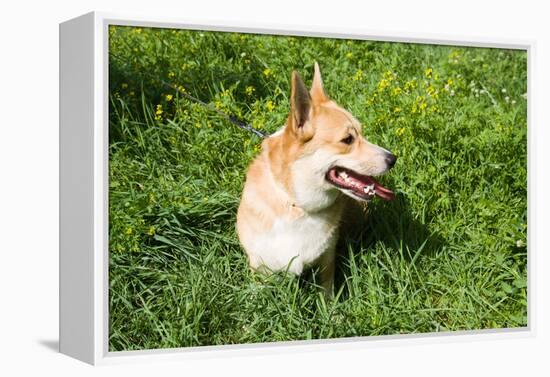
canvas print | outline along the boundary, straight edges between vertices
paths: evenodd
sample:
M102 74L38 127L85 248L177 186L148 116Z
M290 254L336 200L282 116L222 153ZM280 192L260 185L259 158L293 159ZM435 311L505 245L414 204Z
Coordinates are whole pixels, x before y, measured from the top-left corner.
M527 54L525 50L402 43L361 40L110 25L109 38L109 350L117 351L397 335L527 327L527 292Z

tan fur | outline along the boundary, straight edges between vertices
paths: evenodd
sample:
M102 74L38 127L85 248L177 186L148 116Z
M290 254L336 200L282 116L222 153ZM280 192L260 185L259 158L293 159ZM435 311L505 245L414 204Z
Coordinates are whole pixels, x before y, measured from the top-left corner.
M334 270L334 251L343 210L347 201L341 191L326 181L325 174L332 165L337 164L366 175L380 175L389 169L384 158L389 152L368 142L362 135L361 124L348 112L329 99L324 92L319 68L316 62L311 91L307 91L299 75L293 71L291 85L291 110L283 130L264 140L261 153L249 167L237 217L237 231L241 242L248 256L251 268L265 272L284 270L299 274L307 267L316 264L320 265L321 283L329 295L332 290ZM350 135L355 139L350 146L341 141Z

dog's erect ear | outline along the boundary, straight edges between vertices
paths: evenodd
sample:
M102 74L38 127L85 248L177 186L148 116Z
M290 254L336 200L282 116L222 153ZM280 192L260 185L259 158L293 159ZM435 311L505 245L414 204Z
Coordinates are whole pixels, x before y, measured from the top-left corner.
M305 141L309 140L313 135L313 130L312 125L308 122L310 117L311 107L312 103L310 95L303 81L297 72L293 70L292 74L291 89L291 96L290 100L291 106L291 110L289 118L291 128L300 140Z
M314 68L314 73L312 85L310 92L310 94L314 104L322 103L328 100L327 96L326 96L324 91L323 86L321 75L318 63L315 61Z

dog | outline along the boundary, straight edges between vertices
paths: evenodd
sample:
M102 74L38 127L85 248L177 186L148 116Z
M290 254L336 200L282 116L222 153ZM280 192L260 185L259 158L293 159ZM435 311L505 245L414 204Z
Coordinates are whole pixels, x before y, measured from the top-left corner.
M397 159L395 155L383 148L368 142L363 136L361 124L354 116L327 97L324 91L319 65L315 62L313 81L309 92L297 71L292 71L291 84L290 111L286 123L281 129L263 141L261 152L249 166L237 215L237 231L240 242L247 254L250 268L254 271L265 273L284 271L299 275L308 267L318 266L321 286L329 297L333 294L335 266L335 250L342 218L346 208L347 196L359 202L369 201L376 196L385 200L392 200L395 194L372 177L385 173L393 167Z

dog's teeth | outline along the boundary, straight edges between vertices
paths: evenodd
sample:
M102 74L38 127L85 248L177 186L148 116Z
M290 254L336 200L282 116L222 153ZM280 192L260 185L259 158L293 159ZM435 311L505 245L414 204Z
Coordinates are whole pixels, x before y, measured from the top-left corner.
M374 184L370 184L372 185L368 185L363 188L364 193L368 195L374 196L375 194Z

